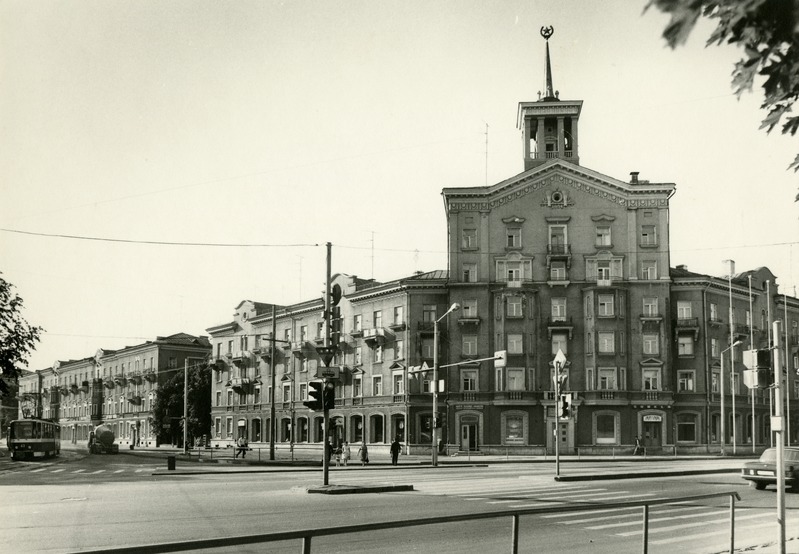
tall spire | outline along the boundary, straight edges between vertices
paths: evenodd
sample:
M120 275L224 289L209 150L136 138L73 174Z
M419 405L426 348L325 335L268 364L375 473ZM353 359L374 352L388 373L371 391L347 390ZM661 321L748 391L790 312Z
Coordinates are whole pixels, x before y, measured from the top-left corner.
M540 34L546 41L546 78L544 98L540 99L543 101L551 101L558 100L555 94L553 86L552 74L548 39L554 34L554 29L551 25L547 27L541 27Z

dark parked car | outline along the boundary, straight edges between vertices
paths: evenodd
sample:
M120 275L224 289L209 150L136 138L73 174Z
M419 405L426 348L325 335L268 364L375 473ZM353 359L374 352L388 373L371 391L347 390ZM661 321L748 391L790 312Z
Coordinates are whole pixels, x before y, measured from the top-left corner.
M747 462L742 469L742 478L749 481L751 486L758 490L762 490L769 484L776 484L777 480L776 467L777 448L770 448L765 450L758 461L752 462ZM784 459L785 481L786 485L795 491L799 491L799 448L795 447L784 447Z

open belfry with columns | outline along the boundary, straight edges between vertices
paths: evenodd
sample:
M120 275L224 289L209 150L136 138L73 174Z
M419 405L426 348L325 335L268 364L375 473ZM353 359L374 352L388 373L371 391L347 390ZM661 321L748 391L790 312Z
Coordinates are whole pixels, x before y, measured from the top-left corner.
M429 454L435 441L439 453L546 454L560 454L632 453L637 438L652 453L758 452L772 443L773 389L751 390L743 383L743 351L777 344L784 348L783 367L787 430L792 445L799 441L799 299L780 292L776 277L766 266L736 273L731 261L723 277L696 273L670 260L670 200L677 190L674 183L643 180L636 171L623 181L581 166L578 135L583 100L564 100L554 88L549 48L552 28L545 28L545 87L536 100L519 102L516 121L522 137L522 172L493 185L443 189L449 267L381 283L340 272L330 276L329 288L337 291L333 324L326 323L332 309L320 297L288 306L245 300L235 307L232 319L207 329L210 339L181 334L116 351L100 351L87 359L64 362L20 378L21 398L42 398L43 415L61 422L64 440L86 440L92 425L110 421L124 444L155 443L150 411L160 383L189 358L212 366L210 446L230 447L242 436L255 448L320 451L326 438L333 443L367 444L373 454L387 454L392 439L399 439L406 453ZM326 377L335 387L335 401L326 430L322 412L307 409L309 383ZM560 419L554 377L559 374L560 391L571 396L569 417ZM335 347L328 367L319 348L329 345L334 327ZM781 337L773 336L772 321L783 321ZM507 352L504 364L493 359L499 351ZM434 403L436 361L439 386Z
M639 179L637 171L623 181L580 166L578 131L583 101L562 99L554 89L548 41L553 29L544 28L546 87L537 100L518 103L517 124L522 136L523 172L492 185L443 189L447 231L448 270L423 273L384 283L339 273L331 281L340 289L340 343L333 361L336 398L327 437L335 444L364 442L380 452L398 437L407 453L431 452L433 413L434 322L439 320L438 353L440 391L437 398L439 452L538 454L554 452L556 439L562 453L602 453L632 451L637 436L650 451L696 453L736 448L761 449L770 445L771 390L748 390L743 383L742 351L771 345L771 320L787 321L780 342L788 345L786 388L794 442L799 434L798 371L799 300L780 294L774 275L764 268L715 277L670 267L669 211L676 184ZM243 300L230 322L207 329L213 344L213 445L229 446L241 435L252 445L273 440L278 449L319 449L325 437L321 414L305 408L310 381L322 378L325 365L317 351L325 336L324 301L317 299L285 307ZM571 417L557 422L553 359L560 350L565 356L561 388L572 397ZM504 368L491 359L498 350L508 352ZM726 426L721 424L724 390Z

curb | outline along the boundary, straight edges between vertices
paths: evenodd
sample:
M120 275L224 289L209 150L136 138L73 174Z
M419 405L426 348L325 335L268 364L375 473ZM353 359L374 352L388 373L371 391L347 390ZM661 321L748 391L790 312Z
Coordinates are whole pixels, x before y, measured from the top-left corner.
M391 492L397 492L414 491L413 485L377 485L363 486L341 485L322 485L324 486L309 487L306 492L310 494L327 494L331 495L352 494L376 493Z
M733 473L739 473L741 469L703 469L695 470L673 471L649 472L638 473L608 474L562 476L556 476L553 480L562 482L583 481L610 480L662 477L680 476L710 474Z

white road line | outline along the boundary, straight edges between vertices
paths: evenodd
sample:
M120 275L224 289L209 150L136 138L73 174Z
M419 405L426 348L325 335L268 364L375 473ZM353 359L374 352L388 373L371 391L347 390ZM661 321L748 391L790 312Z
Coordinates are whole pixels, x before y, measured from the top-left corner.
M722 524L729 523L729 518L723 518L715 520L703 521L693 523L670 526L659 528L649 528L649 534L669 532L684 529L690 527L709 526L715 524ZM750 519L766 517L774 517L770 514L754 514L746 516L736 516L735 518L736 522ZM618 536L631 536L642 535L642 530L615 534Z
M84 469L78 469L71 472L71 473L75 474L84 472L86 470Z
M640 517L641 507L633 507L629 508L619 509L626 511L635 510L635 513L626 513L596 517L592 517L581 519L574 519L557 523L569 525L584 523L589 523L597 521L638 517L637 524L640 524ZM674 508L666 510L660 510L656 512L650 511L650 515L656 514L664 514L678 511L683 512L690 510L705 509L704 505L690 508ZM563 514L556 514L544 516L545 517L567 517L569 516L574 517L576 513L567 513ZM607 510L596 510L591 513L607 513ZM580 515L592 512L579 512Z
M94 475L102 473L106 471L105 469L101 469L90 473L90 474Z
M692 541L696 540L700 540L710 536L717 535L730 534L729 526L725 526L717 530L705 529L702 533L691 535L681 535L677 537L656 540L654 541L650 540L648 544L669 544L686 540ZM752 530L765 527L776 526L777 522L773 521L743 526L736 525L736 543L742 540L739 538L744 534L743 532L747 530ZM760 517L768 516L773 518L773 514L764 514ZM736 516L736 522L739 520Z
M141 469L137 469L136 468L135 473L139 473L145 470Z
M36 473L45 471L50 468L40 468L32 470L31 469L30 473Z
M567 518L574 517L575 513L560 513L556 514L551 514L540 516L546 518ZM582 511L578 513L582 515L587 514L601 513L603 514L608 513L609 509L596 509L598 510ZM611 510L617 511L640 510L640 507L630 507L626 508L614 508Z
M708 517L720 515L726 513L725 509L720 511L706 512L699 515L695 514L686 514L673 516L669 516L661 518L649 518L650 525L657 522L677 520L689 518ZM637 521L631 521L593 526L584 527L587 529L596 530L630 526L638 526L642 525L642 521L640 519Z
M501 504L517 502L517 500L513 499L509 500L505 500L491 501L487 502L487 504Z
M52 473L59 473L65 471L65 468L61 468L53 470L52 469Z
M115 470L113 473L117 474L118 473L124 472L126 470L122 469L118 469L120 470Z

